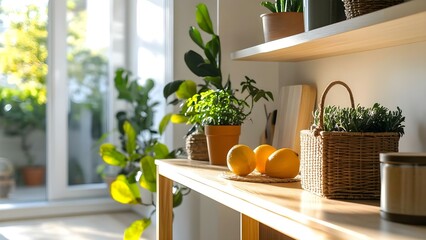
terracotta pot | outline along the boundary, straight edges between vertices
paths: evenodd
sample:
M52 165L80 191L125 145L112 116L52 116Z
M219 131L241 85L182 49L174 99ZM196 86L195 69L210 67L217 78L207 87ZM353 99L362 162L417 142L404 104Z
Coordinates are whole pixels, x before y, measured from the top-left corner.
M22 172L24 183L25 185L30 186L39 186L44 184L45 174L45 167L43 166L26 166L22 168Z
M263 26L264 36L265 42L267 42L278 39L304 32L304 17L303 13L299 12L281 12L277 13L269 13L261 15Z
M205 126L205 132L207 139L208 150L209 156L210 164L215 165L220 165L225 166L227 165L226 158L228 152L231 147L239 143L239 137L241 130L241 125L227 125L225 126Z

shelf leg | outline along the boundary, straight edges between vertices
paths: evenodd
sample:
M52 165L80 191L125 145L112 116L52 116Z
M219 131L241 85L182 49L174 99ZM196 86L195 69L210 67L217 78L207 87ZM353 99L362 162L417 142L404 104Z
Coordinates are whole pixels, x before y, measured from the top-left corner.
M241 236L241 240L259 240L259 222L243 214L240 214L241 218L241 232L240 230Z
M172 224L173 218L173 198L172 191L173 181L161 175L157 171L157 216L156 220L157 240L172 240L173 236L173 228Z

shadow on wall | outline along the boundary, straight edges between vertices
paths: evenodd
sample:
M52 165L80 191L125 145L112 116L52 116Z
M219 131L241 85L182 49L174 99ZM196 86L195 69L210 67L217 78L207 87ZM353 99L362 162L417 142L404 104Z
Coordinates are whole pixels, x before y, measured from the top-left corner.
M419 124L418 129L417 133L418 132L420 142L419 144L421 147L422 148L418 150L421 152L426 152L426 134L423 133L426 133L426 122L422 122L420 123Z

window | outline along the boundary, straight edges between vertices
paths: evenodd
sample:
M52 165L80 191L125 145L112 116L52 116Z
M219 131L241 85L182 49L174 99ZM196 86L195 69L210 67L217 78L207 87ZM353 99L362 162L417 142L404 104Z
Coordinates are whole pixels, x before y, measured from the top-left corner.
M113 118L111 103L111 84L113 68L117 65L122 66L125 58L122 47L124 40L123 21L124 1L96 0L19 0L0 0L0 158L13 164L16 174L11 178L17 185L8 198L0 199L0 203L12 203L32 201L90 197L107 195L106 186L97 171L97 167L102 161L98 155L99 139L112 129L113 124L107 121ZM42 166L45 171L41 175L46 177L36 187L25 182L21 169L26 165ZM110 62L111 56L116 57ZM114 29L115 35L110 34Z

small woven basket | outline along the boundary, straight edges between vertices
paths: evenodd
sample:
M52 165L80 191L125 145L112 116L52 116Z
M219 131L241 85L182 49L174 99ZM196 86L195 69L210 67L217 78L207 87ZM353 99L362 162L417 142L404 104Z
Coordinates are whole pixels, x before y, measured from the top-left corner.
M188 159L193 160L209 161L208 151L207 144L206 135L202 133L196 133L189 135L186 139L186 150L188 155Z
M344 4L345 10L345 14L347 18L348 19L372 12L388 7L398 4L403 2L403 0L342 0Z
M324 92L321 99L320 108L320 122L318 128L314 130L305 130L301 131L301 152L300 156L301 162L301 178L302 188L323 197L337 199L380 199L380 170L379 153L386 152L398 152L398 147L400 135L392 132L374 133L321 131L323 124L323 113L325 97L330 88L337 84L343 85L348 91L351 99L351 106L355 107L352 93L349 87L343 82L337 81L331 83Z

